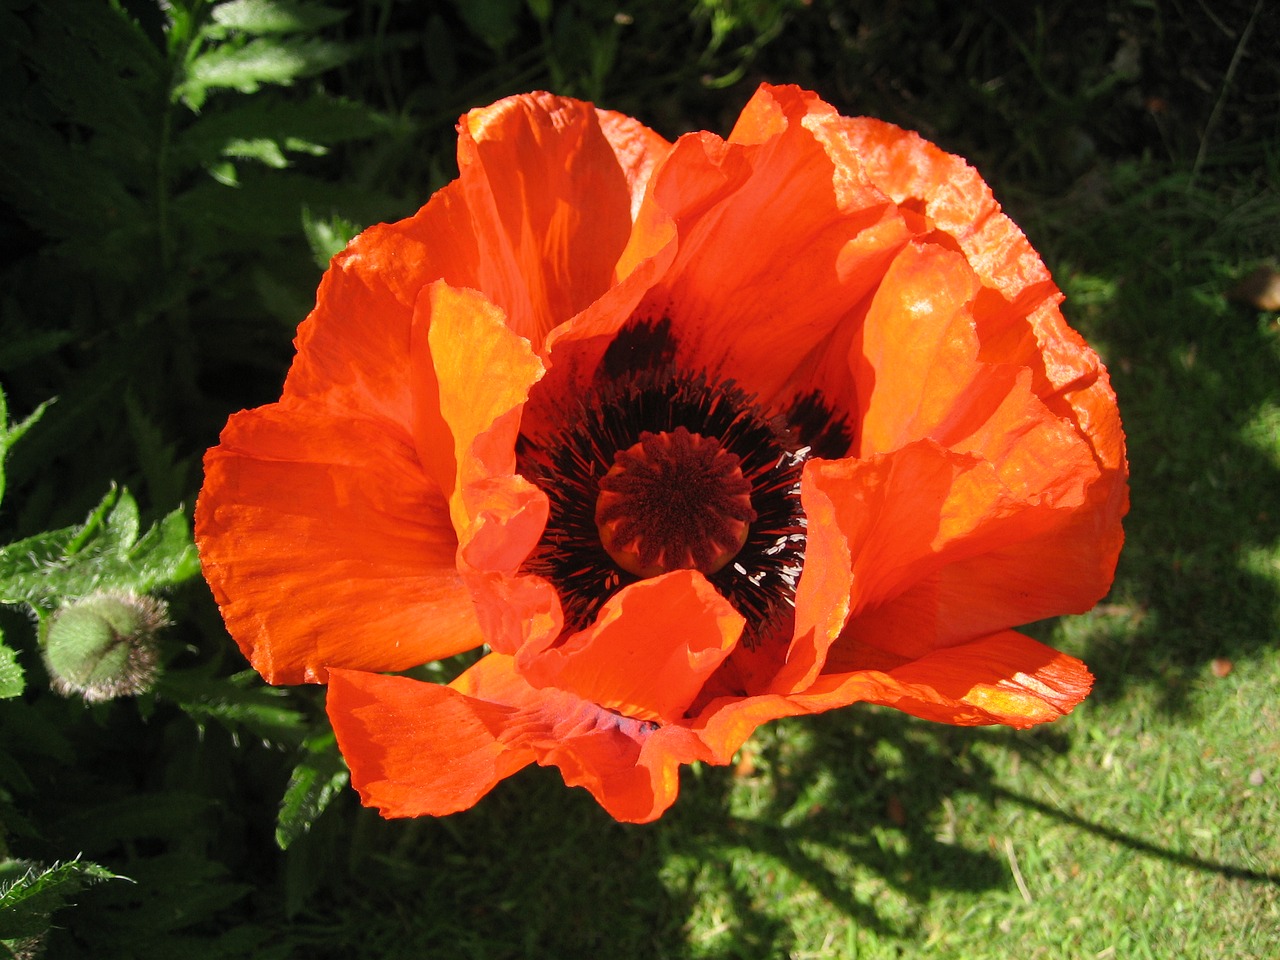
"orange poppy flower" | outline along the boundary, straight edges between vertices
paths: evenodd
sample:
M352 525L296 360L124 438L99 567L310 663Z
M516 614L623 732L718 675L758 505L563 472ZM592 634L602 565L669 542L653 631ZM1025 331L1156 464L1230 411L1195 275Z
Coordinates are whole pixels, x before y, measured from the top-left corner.
M674 802L681 763L726 763L761 722L868 701L945 723L1031 725L1066 714L1088 693L1092 678L1082 663L1010 629L1025 622L1088 609L1110 588L1127 502L1125 447L1114 396L1100 360L1063 321L1049 273L974 170L915 135L874 120L843 118L812 93L761 86L727 139L699 132L669 143L633 119L540 92L470 111L459 124L459 176L410 219L369 229L334 260L296 340L297 355L278 403L235 415L209 455L195 522L204 568L232 635L268 682L329 682L327 709L363 800L389 816L444 814L470 807L499 781L530 763L555 765L620 820L650 821ZM390 674L485 644L490 651L448 686Z

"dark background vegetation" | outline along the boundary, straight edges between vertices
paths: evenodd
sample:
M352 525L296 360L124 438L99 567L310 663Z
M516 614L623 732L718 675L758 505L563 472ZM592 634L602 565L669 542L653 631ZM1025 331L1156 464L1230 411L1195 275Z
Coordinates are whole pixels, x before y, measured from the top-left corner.
M1094 740L1137 742L1162 723L1174 730L1154 760L1188 766L1180 750L1219 735L1246 737L1264 778L1280 778L1273 731L1209 727L1201 693L1209 663L1240 665L1254 692L1276 691L1280 516L1280 349L1275 310L1232 290L1280 254L1280 6L1260 0L1092 0L1075 4L909 0L667 0L626 5L580 0L213 4L190 0L7 0L0 12L0 377L14 421L56 398L7 459L0 544L81 523L114 484L133 491L145 526L193 503L201 458L231 412L276 399L324 262L359 226L408 215L454 175L454 123L465 109L537 87L584 98L638 117L668 137L699 128L724 133L759 81L801 83L847 114L872 114L916 130L977 166L1072 297L1067 312L1108 360L1131 442L1134 505L1116 590L1097 615L1037 629L1086 657L1099 677L1097 720L1031 734L941 729L870 709L781 725L754 741L737 768L689 770L677 808L651 828L620 827L550 771L526 771L469 813L438 821L383 823L344 789L316 689L265 689L238 656L199 578L169 587L164 679L150 695L88 707L48 692L31 619L16 601L0 621L26 672L26 694L0 703L0 855L47 866L80 857L126 878L50 888L48 957L789 956L897 956L1013 890L1006 848L947 838L965 808L990 838L1005 828L1007 810L1217 883L1239 932L1238 957L1276 942L1241 918L1277 916L1275 841L1198 853L1154 806L1102 823L1077 806L1029 798L1020 771L1073 763L1088 782Z

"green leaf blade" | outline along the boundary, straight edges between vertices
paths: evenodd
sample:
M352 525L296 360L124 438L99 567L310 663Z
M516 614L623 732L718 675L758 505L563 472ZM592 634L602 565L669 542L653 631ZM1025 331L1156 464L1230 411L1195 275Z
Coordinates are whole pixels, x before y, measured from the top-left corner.
M314 31L338 22L347 16L347 12L316 4L293 2L289 0L231 0L216 6L212 12L212 21L216 25L208 31L215 34L233 30L251 34L280 34Z
M48 531L0 548L0 603L27 603L43 615L63 600L111 589L143 594L190 579L199 572L198 556L183 510L174 510L140 537L138 505L125 488L111 489L82 526Z
M316 740L307 744L305 754L293 770L279 809L275 838L280 849L285 850L297 839L311 830L312 826L337 795L345 788L349 781L349 772L331 732Z
M109 879L123 879L97 864L76 860L47 867L20 861L11 860L0 865L0 942L39 936L47 930L53 913L64 906L87 885Z
M245 93L253 93L266 84L289 85L297 80L318 74L347 62L356 54L354 45L315 38L295 39L274 39L258 38L242 45L226 44L214 47L191 63L183 82L177 86L176 94L195 108L202 104L209 91L220 88L232 89Z
M21 695L25 688L25 681L24 672L17 658L17 652L3 643L3 635L0 633L0 699L10 699Z

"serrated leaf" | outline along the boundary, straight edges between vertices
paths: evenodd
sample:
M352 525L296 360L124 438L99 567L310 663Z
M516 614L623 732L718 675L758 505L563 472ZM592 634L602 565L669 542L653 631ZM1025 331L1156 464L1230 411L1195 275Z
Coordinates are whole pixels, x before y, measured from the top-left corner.
M26 61L35 76L42 99L48 100L60 122L69 121L136 149L145 149L155 132L148 115L148 95L158 86L165 67L157 49L124 11L110 4L85 5L77 0L43 0L33 10L33 27L28 42L13 45L16 53Z
M314 154L315 148L379 135L391 129L392 121L386 116L368 107L351 101L318 94L300 100L277 92L262 92L257 96L204 112L180 134L175 144L175 156L183 169L191 169L214 162L232 153L234 144L267 140L275 143L282 152L298 150Z
M283 850L288 848L297 838L311 830L312 825L349 782L349 771L330 732L306 744L306 752L292 772L279 811L275 836L278 846Z
M85 4L76 0L45 0L33 5L28 18L0 24L13 62L13 71L5 70L6 94L0 102L0 195L13 204L30 224L54 239L89 238L86 253L102 246L104 238L119 231L135 234L154 217L145 190L155 175L153 160L157 129L153 102L168 86L157 49L117 4ZM98 263L110 263L118 270L112 255L131 250L129 245L110 243ZM15 22L25 29L15 37Z
M166 443L161 430L145 412L131 391L126 394L124 404L130 430L137 452L137 459L152 503L165 506L178 502L187 488L187 480L190 469L189 460L177 458L175 444Z
M52 400L47 400L20 423L10 425L8 418L7 402L2 388L0 388L0 502L2 502L5 489L4 461L10 448L38 421Z
M289 0L231 0L216 6L212 12L212 21L217 26L207 30L211 34L233 30L257 34L271 34L314 31L342 20L347 16L347 12L312 3L289 2Z
M352 211L358 215L371 208L378 199L369 193L356 187L330 183L290 171L261 171L247 168L242 171L238 188L231 190L210 181L199 183L175 199L173 209L189 223L214 236L296 237L302 207ZM381 213L387 205L380 203L374 213Z
M251 140L239 139L231 139L223 148L223 154L229 158L242 159L254 159L272 168L285 169L289 164L278 142L269 138L256 138Z
M119 877L98 864L76 860L47 867L27 862L10 860L0 865L0 941L39 936L49 928L51 915L89 884Z
M25 682L24 673L21 666L18 662L16 652L3 643L3 634L0 632L0 699L6 699L20 696L25 688Z
M96 590L115 589L144 593L185 580L199 573L199 560L182 510L173 511L139 538L138 506L127 490L120 488L112 489L81 526L45 532L0 548L0 603L27 603L44 614L64 599L86 595Z
M302 227L316 263L322 270L327 268L333 256L342 251L361 230L361 227L336 214L324 219L314 216L309 207L304 206L302 210Z
M86 241L101 245L106 237L115 238L100 260L118 265L119 254L127 251L127 238L144 236L151 227L151 213L121 181L121 170L104 158L94 157L92 148L73 148L65 136L43 124L13 117L0 125L0 197L13 204L27 222L56 239Z
M356 47L350 44L313 38L297 39L258 38L241 45L227 43L212 48L190 64L183 80L174 93L195 110L202 104L209 90L229 87L244 93L254 93L264 84L288 85L299 79L317 74L346 62L356 54Z
M158 694L176 703L187 714L198 721L214 721L237 737L250 736L273 746L297 746L305 737L305 719L302 712L290 702L288 691L264 685L256 672L250 670L227 678L215 678L188 672L171 671L161 678L155 689Z

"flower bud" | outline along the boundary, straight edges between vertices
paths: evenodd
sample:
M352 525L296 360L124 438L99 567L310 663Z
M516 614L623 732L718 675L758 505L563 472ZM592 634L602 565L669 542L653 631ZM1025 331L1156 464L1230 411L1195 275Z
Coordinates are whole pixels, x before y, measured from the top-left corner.
M91 703L142 693L149 689L157 674L157 655L154 640L156 631L167 624L165 603L151 597L113 591L96 593L68 603L53 614L45 631L44 658L55 691L65 696L78 694Z

